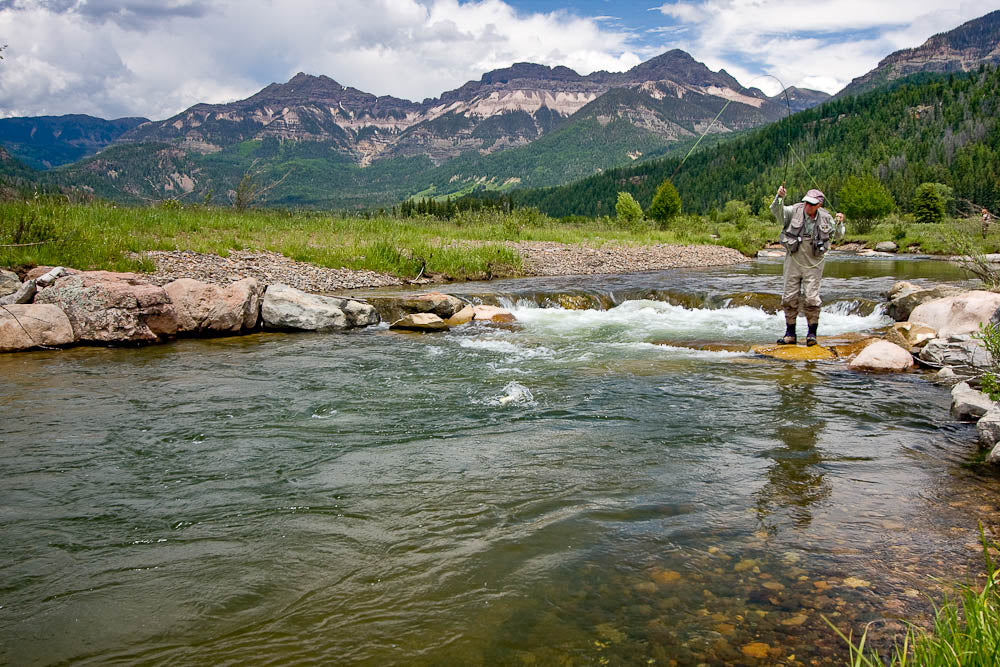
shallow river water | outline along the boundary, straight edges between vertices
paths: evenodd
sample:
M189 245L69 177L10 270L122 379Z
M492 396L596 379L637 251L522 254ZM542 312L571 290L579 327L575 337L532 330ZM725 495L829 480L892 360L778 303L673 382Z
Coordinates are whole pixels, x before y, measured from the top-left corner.
M447 291L509 306L519 319L518 327L464 326L440 335L401 334L379 327L347 334L262 334L131 349L82 348L0 356L0 470L0 664L259 664L823 664L843 662L846 648L824 619L856 634L868 623L877 642L891 642L906 618L925 618L940 587L931 577L957 582L976 573L979 520L995 531L1000 479L980 465L973 427L949 419L950 394L922 372L876 376L849 372L841 362L787 363L754 356L744 350L781 334L781 316L739 302L738 292L780 292L780 264L761 261L734 268L466 284ZM955 268L939 262L833 259L828 264L820 335L871 331L888 323L879 304L896 277L920 281L964 280ZM556 307L569 296L595 306L580 311Z

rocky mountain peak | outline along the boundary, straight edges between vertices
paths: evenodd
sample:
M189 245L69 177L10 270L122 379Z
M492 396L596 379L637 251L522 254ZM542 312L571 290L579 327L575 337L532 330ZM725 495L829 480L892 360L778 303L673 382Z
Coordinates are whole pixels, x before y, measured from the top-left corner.
M920 72L965 72L978 68L980 64L1000 65L1000 9L967 22L952 30L932 36L922 46L897 51L884 58L875 69L855 79L835 96L839 97L863 93L887 82Z

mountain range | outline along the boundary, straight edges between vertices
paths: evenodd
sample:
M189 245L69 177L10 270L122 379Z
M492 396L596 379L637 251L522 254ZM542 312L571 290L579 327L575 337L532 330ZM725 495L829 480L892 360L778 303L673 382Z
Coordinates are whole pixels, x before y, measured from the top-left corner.
M271 194L270 204L335 208L389 206L408 196L462 195L472 191L560 185L604 171L687 150L706 129L710 131L703 147L822 103L830 97L823 92L791 88L774 97L743 86L725 71L714 72L682 51L672 50L622 73L597 72L583 76L568 68L519 63L420 102L366 93L325 77L300 73L285 83L273 83L251 97L228 104L198 104L166 120L122 119L107 121L81 116L0 119L0 144L29 168L56 167L36 174L41 182L84 187L104 197L127 202L224 197L250 169L264 182L286 178ZM854 95L919 71L965 71L998 61L1000 10L929 39L923 46L890 54L875 70L854 81L836 96Z

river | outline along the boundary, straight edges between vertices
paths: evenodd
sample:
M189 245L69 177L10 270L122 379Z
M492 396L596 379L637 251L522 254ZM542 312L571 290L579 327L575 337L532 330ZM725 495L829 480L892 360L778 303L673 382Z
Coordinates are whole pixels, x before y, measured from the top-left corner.
M391 332L384 325L345 334L259 334L138 348L85 348L0 355L1 434L0 661L12 664L671 664L842 664L847 649L823 618L857 634L869 622L875 641L890 642L906 618L926 618L941 587L932 577L958 582L977 572L978 520L991 521L1000 506L998 476L979 465L974 428L949 419L950 393L921 372L876 376L849 372L842 362L788 363L750 355L749 344L773 341L783 329L781 316L739 301L740 292L780 293L780 263L759 261L736 267L628 275L538 279L452 286L446 291L509 306L518 318L517 327L470 325L432 336ZM880 303L895 278L931 283L964 279L949 263L912 260L859 260L834 255L829 262L820 335L871 331L888 323ZM593 304L581 310L553 307L568 296Z

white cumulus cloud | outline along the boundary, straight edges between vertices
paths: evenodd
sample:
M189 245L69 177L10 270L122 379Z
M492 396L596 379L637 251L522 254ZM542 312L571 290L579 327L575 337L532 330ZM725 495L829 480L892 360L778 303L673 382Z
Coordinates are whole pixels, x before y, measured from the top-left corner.
M883 57L896 50L918 46L933 34L950 30L967 21L1000 7L1000 0L960 0L949 2L938 0L825 0L806 2L795 0L708 0L697 2L683 1L664 3L656 9L674 22L682 21L689 30L677 32L666 46L684 49L713 69L725 68L745 85L754 85L771 94L779 92L780 84L760 74L774 75L785 84L837 92L853 79L873 69Z
M246 97L273 81L285 81L299 71L330 76L339 82L371 93L417 100L437 96L491 70L522 61L568 66L583 74L602 69L622 71L653 54L633 51L628 32L610 28L597 18L582 18L566 12L522 13L500 0L285 0L279 3L266 0L12 0L0 4L0 44L9 44L0 67L0 116L87 113L108 118L130 115L165 118L197 102L225 102Z

